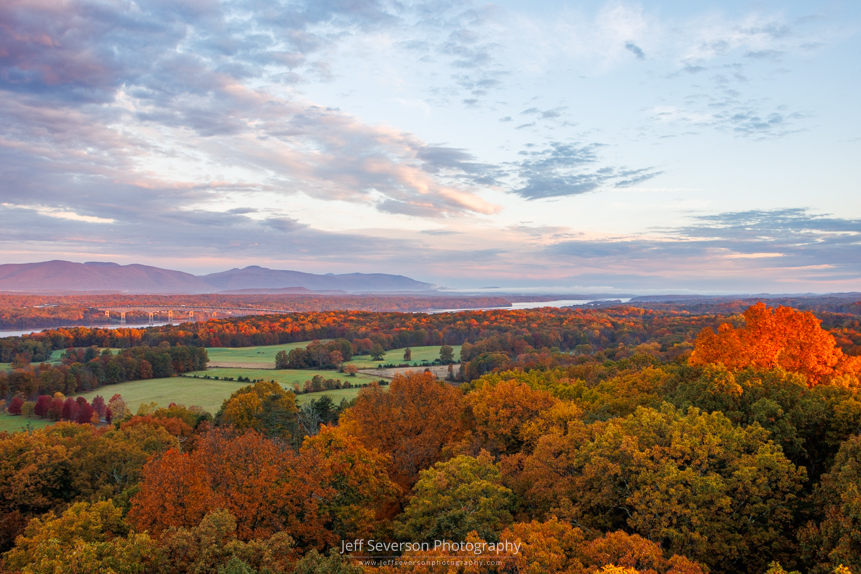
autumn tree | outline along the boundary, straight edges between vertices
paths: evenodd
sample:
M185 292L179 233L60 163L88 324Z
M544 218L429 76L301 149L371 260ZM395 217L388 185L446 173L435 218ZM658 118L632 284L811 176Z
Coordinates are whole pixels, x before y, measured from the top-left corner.
M36 404L34 401L25 401L21 406L21 415L28 418L32 417L35 412L35 408Z
M343 539L354 539L370 535L377 526L377 517L393 500L397 490L386 471L390 463L387 457L365 447L355 438L337 427L323 426L316 436L306 438L301 447L303 457L316 461L321 484L330 488L333 496L326 501L324 510L330 522L332 531Z
M708 412L721 412L735 424L743 425L758 424L771 433L771 438L780 445L788 458L795 464L806 467L810 480L815 481L830 466L841 444L861 427L861 389L852 386L820 385L809 387L807 378L802 374L788 372L780 368L768 370L748 368L733 372L722 365L708 365L696 368L682 367L677 369L666 379L662 393L667 401L682 409L692 406Z
M25 401L21 396L16 395L16 396L12 398L7 409L8 413L14 415L22 415L22 407Z
M131 416L132 414L125 402L122 398L120 394L114 394L108 403L108 407L110 408L112 416L112 420L117 421L121 421Z
M421 473L410 500L403 514L399 516L396 531L400 539L410 541L463 540L469 532L474 531L485 540L496 542L502 529L512 522L513 496L511 490L503 486L501 473L486 450L477 457L461 456L437 464Z
M821 483L817 486L815 501L821 510L821 520L812 521L800 531L802 553L805 559L813 565L811 572L815 574L829 573L837 566L842 565L851 568L853 572L861 572L861 435L856 435L851 437L842 445L828 474L823 475Z
M239 429L255 429L267 435L289 440L297 435L297 408L294 394L285 390L275 381L262 381L237 390L225 401L216 417L217 422L233 426Z
M782 306L771 310L762 301L744 311L745 325L737 329L728 323L721 324L716 334L711 328L704 328L698 335L695 348L690 358L691 364L721 363L731 370L751 367L770 369L779 366L789 371L804 374L812 387L825 382L828 378L842 374L857 375L861 369L861 358L844 356L832 335L820 327L821 321L809 312L803 312Z
M77 404L78 408L75 417L75 421L80 424L87 424L92 422L95 411L89 403L83 397L79 397Z
M396 374L388 391L384 391L376 384L361 390L354 406L341 417L341 426L365 445L391 457L390 477L405 490L410 488L418 478L418 473L440 460L444 447L462 436L463 424L461 419L462 405L462 395L458 389L439 381L431 374L410 373L406 375Z
M23 535L17 539L15 548L5 555L6 567L11 571L22 571L34 574L54 574L58 572L78 572L85 573L108 572L121 572L131 574L143 574L147 564L153 555L154 544L147 534L130 533L122 518L122 511L109 500L92 504L83 502L73 505L58 518L53 513L31 520Z
M346 375L351 376L355 376L358 371L358 367L356 365L352 364L347 364L343 366L343 371Z
M596 572L644 572L666 574L703 574L707 571L696 563L683 556L666 554L658 544L639 536L617 531L598 536L589 536L582 530L554 517L544 522L536 521L511 525L500 535L501 540L520 543L521 552L503 557L506 571L521 572L528 574L592 574Z
M161 536L153 561L156 570L161 574L185 574L191 572L222 572L231 561L240 562L250 571L267 569L273 572L289 572L298 554L294 541L285 532L278 532L265 539L246 541L237 539L237 521L227 510L219 509L208 513L198 525L189 528L173 527L166 530Z
M154 458L144 466L139 491L132 500L132 506L127 519L140 531L147 531L157 537L170 527L189 527L199 524L208 511L219 507L220 500L212 487L210 478L196 459L187 453L180 453L176 450L170 450L160 456Z
M170 526L191 528L198 524L208 512L220 508L234 516L237 524L237 539L244 540L267 538L280 531L286 532L302 547L322 547L335 541L335 535L327 528L326 503L333 495L333 490L320 481L320 461L311 456L299 456L286 444L269 439L252 430L239 434L229 429L214 429L198 439L194 452L181 454L174 450L150 461L145 467L139 493L133 499L129 519L139 530L147 530L159 537Z
M640 408L631 416L586 425L569 423L567 429L540 437L533 453L522 461L522 473L515 470L512 478L537 511L551 512L591 528L606 530L624 529L661 543L667 550L700 560L716 572L762 571L770 559L789 551L790 508L805 478L805 472L791 464L758 424L742 428L734 426L722 413L706 414L692 408L685 414L668 405L659 410Z
M412 359L412 355L411 350L408 346L404 351L403 358L405 361L409 361Z
M480 446L487 449L494 454L512 454L520 450L522 444L521 427L539 414L560 401L545 391L535 390L525 384L510 380L494 384L490 383L484 384L476 391L470 393L464 398L468 408L468 414L475 438Z
M52 397L46 395L42 395L38 397L38 398L34 407L34 414L42 418L46 418L52 402Z

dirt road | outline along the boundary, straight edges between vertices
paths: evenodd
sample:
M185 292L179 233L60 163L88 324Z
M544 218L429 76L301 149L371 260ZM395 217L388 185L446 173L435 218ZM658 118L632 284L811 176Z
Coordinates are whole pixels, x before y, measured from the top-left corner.
M405 374L410 372L419 373L429 370L439 379L444 379L448 373L448 366L439 366L419 367L401 367L378 369L360 369L358 372L376 377L388 379L392 379L396 373L400 373ZM460 366L458 363L451 366L456 374Z

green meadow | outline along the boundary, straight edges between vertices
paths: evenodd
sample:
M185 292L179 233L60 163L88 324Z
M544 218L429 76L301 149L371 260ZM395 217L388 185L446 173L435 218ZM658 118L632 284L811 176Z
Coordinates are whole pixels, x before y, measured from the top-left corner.
M230 362L253 363L258 363L262 365L274 365L276 355L279 351L284 350L288 352L293 349L306 347L311 341L305 341L303 342L291 343L279 345L252 347L234 348L212 347L206 349L209 356L210 362L217 364L218 361ZM327 342L331 340L327 339L320 342Z
M202 378L206 376L224 378L231 378L246 377L252 380L262 379L268 381L273 380L280 383L290 389L296 384L303 385L306 380L311 380L315 375L320 375L328 379L339 379L343 381L349 380L353 384L369 383L380 379L359 373L355 376L351 377L333 370L299 370L285 369L281 370L263 369L228 368L212 367L204 371L198 371L186 374L186 377L197 377Z
M0 416L0 433L5 432L13 432L26 430L28 423L34 429L43 428L53 423L53 421L39 418L35 415L29 418L18 415L10 415L4 412Z
M370 368L376 368L378 365L392 363L396 365L407 362L411 365L416 366L420 366L423 360L430 362L439 358L439 354L440 346L421 346L417 347L411 347L411 358L408 362L403 359L405 348L388 350L382 360L376 361L371 359L370 356L356 356L347 364L355 364L359 369ZM458 363L461 349L460 345L452 346L454 353L454 361Z
M120 394L132 412L136 412L140 405L154 402L163 407L167 407L171 402L188 406L197 405L214 414L218 411L224 401L236 390L248 384L243 382L196 378L186 376L126 382L107 386L80 395L90 401L99 394L107 401L116 393ZM317 393L297 395L297 401L301 404L312 399L328 395L337 403L343 398L351 399L358 395L359 388L322 391ZM343 374L339 374L333 371L296 371L303 373L320 374L330 378L343 378ZM205 372L211 376L214 371L222 372L218 376L228 376L223 371L236 371L253 374L256 370L240 369L213 369ZM368 383L378 380L372 377L350 377L351 383ZM292 385L280 381L288 390L292 390ZM21 417L9 417L2 415L0 419L9 418L21 420ZM259 378L248 374L242 374L251 378ZM265 380L278 380L270 376ZM39 419L34 418L34 427ZM274 371L264 371L271 375ZM303 377L302 383L309 377Z

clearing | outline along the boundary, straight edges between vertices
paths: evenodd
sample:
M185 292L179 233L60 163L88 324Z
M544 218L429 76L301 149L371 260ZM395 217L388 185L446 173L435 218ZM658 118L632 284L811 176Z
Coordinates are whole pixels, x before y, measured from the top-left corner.
M265 346L236 348L206 347L209 357L209 367L215 366L241 368L275 369L275 357L278 352L283 350L288 352L293 349L306 347L311 341L300 342ZM322 339L323 344L331 339Z
M409 363L415 368L421 367L421 363L424 359L429 362L439 358L439 354L440 346L421 346L417 347L411 347L411 359L406 362L403 358L405 348L395 349L387 351L382 360L372 360L369 355L359 356L354 356L353 359L344 364L353 364L362 369L376 369L379 365ZM453 358L455 362L459 362L461 347L460 345L453 345Z

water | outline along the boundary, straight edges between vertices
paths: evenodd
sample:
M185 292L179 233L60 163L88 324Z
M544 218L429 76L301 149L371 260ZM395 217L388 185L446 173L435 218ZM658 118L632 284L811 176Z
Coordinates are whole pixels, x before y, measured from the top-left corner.
M22 330L0 330L0 338L26 335L41 332L45 330L51 330L64 328L67 329L81 327L108 329L131 328L141 329L153 326L162 326L168 324L165 322L156 322L152 325L144 324L129 324L123 325L119 324L97 325L68 325L53 327L48 327L36 330L32 329Z
M560 307L579 306L595 302L619 300L623 303L630 301L630 298L606 298L604 299L572 300L563 300L524 302L512 303L512 305L507 307L492 306L463 309L454 309L436 310L426 311L429 313L447 313L463 311L503 310L512 310L531 309L549 307L562 308Z

